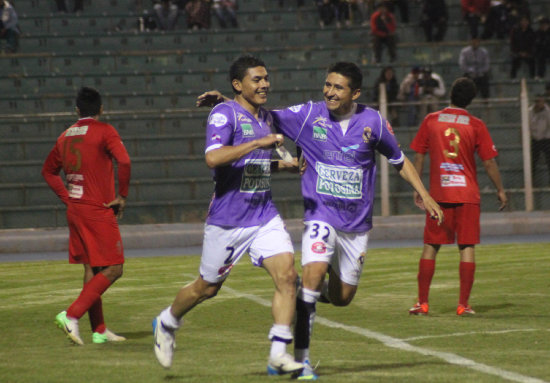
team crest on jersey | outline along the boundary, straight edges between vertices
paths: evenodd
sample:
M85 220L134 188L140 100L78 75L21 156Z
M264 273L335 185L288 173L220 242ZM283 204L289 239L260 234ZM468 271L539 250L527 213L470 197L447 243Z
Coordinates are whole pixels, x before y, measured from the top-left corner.
M360 253L360 255L358 259L358 263L361 265L363 265L365 260L366 254L367 253L364 252Z
M313 242L311 249L314 253L318 254L322 254L326 253L326 247L325 243L321 242L315 242L314 244Z
M251 137L255 136L255 134L251 124L241 124L241 126L243 137Z
M326 142L327 140L327 129L319 126L313 126L313 139L318 141L322 141Z
M241 122L251 123L252 121L251 119L239 112L237 114L237 119L240 123Z
M209 124L211 124L217 127L220 127L226 124L227 122L227 117L224 115L220 113L215 113L210 117Z
M363 129L362 139L363 138L364 143L369 143L370 140L372 135L372 129L368 126Z

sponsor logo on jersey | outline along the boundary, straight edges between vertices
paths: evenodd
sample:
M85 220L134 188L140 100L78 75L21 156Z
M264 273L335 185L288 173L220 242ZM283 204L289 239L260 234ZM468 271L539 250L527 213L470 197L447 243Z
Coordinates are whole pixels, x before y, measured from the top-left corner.
M467 186L466 181L466 179L464 175L441 175L441 186L444 187L465 187Z
M327 118L322 116L319 116L315 118L313 122L313 125L317 125L328 129L332 128L332 126L331 124L327 122Z
M251 124L241 124L241 126L243 137L251 137L255 136L255 134Z
M294 113L298 113L301 109L303 106L303 104L299 104L301 105L295 105L288 108L288 109Z
M313 139L319 141L327 141L327 129L319 126L313 126Z
M325 158L330 161L339 160L337 161L355 162L355 156L356 152L354 151L341 152L339 151L332 151L326 150L323 152L324 158Z
M246 159L240 187L240 191L244 193L248 193L265 192L270 190L271 161L268 159Z
M318 254L322 254L326 253L326 247L325 243L321 242L315 242L314 244L313 242L311 249L314 253Z
M441 163L440 168L446 171L453 172L460 172L464 170L464 166L461 164L447 163L443 162L445 163Z
M239 112L237 114L237 120L240 122L244 122L251 123L252 121L251 119Z
M215 113L210 117L209 124L219 127L224 126L227 122L227 117L223 114L219 113Z
M343 153L345 153L351 150L355 150L359 148L359 144L354 144L356 145L352 145L347 147L343 147L341 148Z
M438 120L439 122L454 123L467 125L470 121L470 117L466 115L459 115L443 113L439 115Z
M70 127L67 131L65 135L65 137L75 136L84 135L86 134L88 130L88 126L73 126L75 127Z
M463 115L459 115L457 118L457 119L456 123L461 124L468 125L470 121L470 120L469 116Z
M363 172L361 168L354 168L350 167L329 165L318 162L316 164L317 177L316 192L320 194L333 196L338 198L349 199L361 199L362 197Z

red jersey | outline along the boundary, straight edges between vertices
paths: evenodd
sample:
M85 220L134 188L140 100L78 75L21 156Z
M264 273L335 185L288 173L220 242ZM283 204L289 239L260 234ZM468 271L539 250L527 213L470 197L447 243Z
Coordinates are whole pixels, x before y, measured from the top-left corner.
M96 120L92 118L82 118L62 133L47 158L43 166L42 174L48 184L52 189L65 204L71 202L103 207L103 203L108 203L115 199L114 167L113 158L118 162L118 186L120 195L126 197L128 193L130 174L130 159L118 133L113 126ZM63 168L67 185L65 186L59 174Z
M469 114L465 109L448 107L438 112L430 114L425 118L411 144L411 148L417 152L423 154L428 153L430 158L430 194L437 202L454 203L480 203L480 195L477 180L476 162L473 154L477 153L481 160L485 161L496 157L498 153L494 145L487 128L481 120Z

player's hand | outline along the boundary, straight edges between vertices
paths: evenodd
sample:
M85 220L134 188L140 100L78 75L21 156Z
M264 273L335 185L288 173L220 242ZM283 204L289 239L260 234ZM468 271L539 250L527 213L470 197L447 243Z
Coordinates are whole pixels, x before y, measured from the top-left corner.
M508 203L508 199L505 191L503 190L499 190L501 191L497 191L497 197L500 202L500 205L498 210L501 211L506 207Z
M425 209L429 214L431 219L437 220L438 222L438 227L444 220L444 216L443 212L441 208L438 204L431 196L428 195L423 198L423 204L425 208Z
M117 219L122 219L125 206L126 202L126 198L119 195L117 195L117 197L112 201L108 203L104 203L103 205L107 208L111 208L113 211Z
M308 166L307 160L305 158L302 153L298 161L298 165L300 176L303 176Z
M280 160L278 166L279 171L286 171L292 173L298 173L299 169L298 164L298 159L297 157L293 157L291 162L286 161L284 160Z
M284 136L281 134L270 134L268 135L263 137L257 140L257 141L261 148L266 149L274 148L275 147L283 144L284 140Z
M202 94L197 97L196 106L199 107L212 107L222 102L224 102L225 98L224 97L220 92L216 90L211 90L213 91L208 91Z
M426 210L426 207L424 205L423 199L421 198L420 194L416 191L414 191L414 202L417 207L424 211Z

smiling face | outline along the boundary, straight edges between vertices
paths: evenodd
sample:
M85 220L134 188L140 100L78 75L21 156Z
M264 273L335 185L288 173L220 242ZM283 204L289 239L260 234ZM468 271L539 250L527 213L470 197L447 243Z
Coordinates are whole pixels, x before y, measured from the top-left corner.
M262 66L248 68L242 80L234 79L232 82L233 88L238 92L236 99L240 103L246 108L251 107L254 111L267 102L267 96L270 84L266 68Z
M353 102L355 100L360 96L360 89L351 90L348 78L338 73L332 72L327 76L323 90L324 100L330 112L336 115L344 115L350 112L352 108Z

